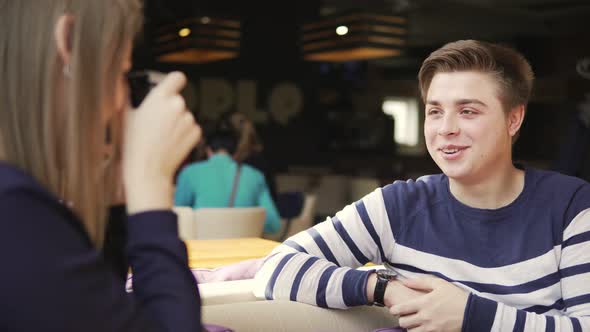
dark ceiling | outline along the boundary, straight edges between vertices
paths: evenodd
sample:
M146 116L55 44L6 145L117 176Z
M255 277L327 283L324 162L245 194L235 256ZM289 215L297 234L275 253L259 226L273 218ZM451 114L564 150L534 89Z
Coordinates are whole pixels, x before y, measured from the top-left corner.
M366 8L387 13L404 13L410 18L409 35L411 44L419 45L435 41L437 36L470 32L474 34L482 33L489 36L516 35L550 35L580 32L582 27L587 29L590 16L590 0L323 0L287 1L263 1L257 0L249 1L215 0L198 1L190 0L146 0L146 14L149 23L155 25L205 13L217 13L237 17L246 21L252 19L274 22L289 22L300 23L329 12L353 8Z
M237 18L242 21L242 37L240 55L247 63L256 62L262 64L282 59L287 64L299 56L299 27L305 22L329 13L352 8L369 9L385 13L402 13L408 17L407 56L377 61L382 67L401 67L420 60L426 52L451 40L471 38L496 41L511 42L515 39L530 39L559 38L582 34L590 32L590 0L357 0L249 1L217 0L196 1L192 0L145 0L146 22L146 46L139 55L140 60L150 63L151 41L158 26L185 18L213 14Z
M339 127L332 130L330 116L341 113L350 118L350 112L332 112L323 102L322 96L334 93L346 102L354 96L368 96L356 108L366 110L378 104L385 93L393 91L414 95L416 74L423 59L433 50L450 41L469 38L501 42L516 46L531 62L538 78L537 106L524 130L530 132L520 140L521 149L536 158L551 159L550 153L559 149L555 140L538 142L539 137L557 137L565 119L555 117L556 102L570 101L571 97L588 92L589 79L582 82L576 76L576 61L585 56L590 56L590 39L586 36L590 31L590 0L302 0L298 1L226 0L191 1L187 0L145 0L146 22L144 43L135 52L137 67L164 71L183 70L196 85L201 78L220 78L237 86L236 81L245 80L256 82L255 111L267 109L267 98L277 82L292 81L300 86L305 96L305 108L290 131L282 127L275 130L269 124L266 128L266 147L270 154L276 153L276 158L285 162L317 163L327 157L320 151L315 154L316 141L332 141L324 135L340 132ZM299 41L301 24L321 16L350 8L368 9L385 13L401 13L408 17L407 49L403 56L344 64L303 62ZM154 33L159 26L186 18L213 14L238 18L241 22L240 57L231 60L195 65L165 64L154 61L153 51ZM307 141L301 137L301 127L306 133ZM199 108L200 120L204 118L204 112ZM543 107L540 102L555 103ZM350 103L340 107L353 108Z

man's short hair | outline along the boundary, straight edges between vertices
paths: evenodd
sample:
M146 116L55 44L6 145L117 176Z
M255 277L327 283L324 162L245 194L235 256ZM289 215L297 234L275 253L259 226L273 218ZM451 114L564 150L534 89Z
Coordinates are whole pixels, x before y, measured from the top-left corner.
M460 40L445 45L432 53L423 63L418 76L421 96L424 103L430 85L435 74L442 72L474 71L490 74L494 77L499 87L499 97L505 112L508 112L517 106L522 105L526 106L530 98L534 77L533 72L529 63L522 54L511 48L504 46L476 40Z
M218 130L210 134L207 138L207 145L213 152L221 150L226 150L229 154L233 155L236 151L238 140L235 133L231 130Z

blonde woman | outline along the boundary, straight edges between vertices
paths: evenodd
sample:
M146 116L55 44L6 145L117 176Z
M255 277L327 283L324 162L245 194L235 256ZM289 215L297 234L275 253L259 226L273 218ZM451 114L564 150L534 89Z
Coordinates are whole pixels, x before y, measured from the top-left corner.
M196 282L187 266L186 248L177 235L176 215L171 211L173 192L172 180L175 169L201 136L200 128L195 123L178 92L185 83L184 75L172 73L151 92L137 110L126 112L128 96L126 74L131 67L131 44L142 23L142 9L139 0L50 0L0 0L0 75L3 81L0 95L0 254L2 269L0 276L0 331L200 331L200 303ZM116 161L104 163L105 135L108 127L115 157L122 155L121 170L127 205L128 217L124 224L113 227L126 229L125 257L134 273L134 293L125 293L123 280L103 253L112 239L105 238L107 207L116 191Z

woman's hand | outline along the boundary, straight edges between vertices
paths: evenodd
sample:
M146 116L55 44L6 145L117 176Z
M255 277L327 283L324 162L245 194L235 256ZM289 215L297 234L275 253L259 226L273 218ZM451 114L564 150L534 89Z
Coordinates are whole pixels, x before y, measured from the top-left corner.
M127 201L127 209L130 214L148 210L163 209L168 209L172 207L173 192L173 177L180 164L201 137L201 128L196 124L192 115L186 108L185 102L179 93L186 83L186 77L180 72L173 72L151 91L137 110L127 113L126 126L123 148L123 177Z

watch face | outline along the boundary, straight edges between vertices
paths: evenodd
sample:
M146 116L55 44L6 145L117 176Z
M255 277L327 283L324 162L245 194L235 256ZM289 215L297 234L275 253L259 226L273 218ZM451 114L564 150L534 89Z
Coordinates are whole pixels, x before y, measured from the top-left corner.
M382 277L382 278L390 280L395 278L397 275L397 273L391 270L383 269L377 271L378 276Z

